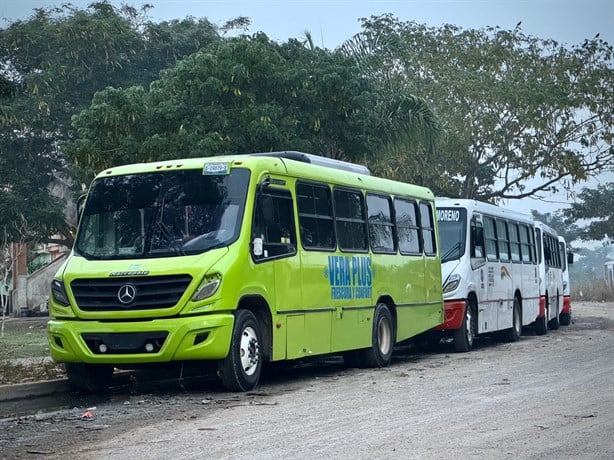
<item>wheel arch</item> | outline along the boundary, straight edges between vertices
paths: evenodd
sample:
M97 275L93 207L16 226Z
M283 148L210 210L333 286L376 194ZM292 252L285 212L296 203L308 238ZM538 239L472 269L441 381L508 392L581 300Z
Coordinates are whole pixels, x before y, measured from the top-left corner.
M476 314L476 318L477 320L478 308L478 299L477 294L474 292L476 291L472 291L468 293L467 298L467 303L466 307L473 307L474 309L474 313Z
M523 299L521 291L517 288L514 294L514 299L518 299L520 310L520 314L521 324L522 326L523 314Z
M392 316L393 324L394 332L393 330L393 335L396 343L397 320L397 310L396 305L394 301L390 295L381 295L377 300L376 305L381 303L385 304L388 308Z
M241 298L237 306L237 310L248 310L252 312L256 318L262 334L262 341L261 348L263 357L265 361L270 361L272 357L272 318L269 306L266 300L261 295L248 295Z

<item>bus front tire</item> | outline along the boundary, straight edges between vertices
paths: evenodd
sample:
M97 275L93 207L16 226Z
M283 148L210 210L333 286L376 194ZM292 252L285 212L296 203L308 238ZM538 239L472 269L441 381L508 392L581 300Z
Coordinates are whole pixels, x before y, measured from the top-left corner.
M392 356L395 339L395 330L392 315L387 305L382 303L378 303L375 309L372 334L372 346L362 351L361 361L365 367L385 367L389 365Z
M257 319L250 310L238 310L236 314L229 352L226 358L220 361L218 365L218 372L222 384L228 391L249 391L255 388L259 381L262 369L261 334Z
M474 307L469 303L466 308L464 320L462 326L458 329L454 330L453 335L453 344L456 352L468 352L472 350L476 331L476 320Z
M94 393L106 391L110 385L112 380L114 369L113 365L99 364L71 363L66 363L65 368L70 389L85 393Z

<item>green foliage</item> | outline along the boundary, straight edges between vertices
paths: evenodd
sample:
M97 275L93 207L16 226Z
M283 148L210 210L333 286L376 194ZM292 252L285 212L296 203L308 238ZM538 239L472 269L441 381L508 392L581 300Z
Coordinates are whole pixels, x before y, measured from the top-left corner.
M565 217L565 213L563 210L559 210L552 213L541 213L536 210L532 210L531 213L533 218L544 223L554 229L559 235L564 237L567 243L568 247L570 247L571 243L581 237L583 233L582 229Z
M598 185L596 189L583 188L582 192L577 197L578 201L572 204L571 208L565 211L565 215L569 218L577 220L586 219L591 220L585 228L581 236L585 240L601 240L606 238L614 242L614 183L611 182L604 185Z
M614 258L614 251L612 247L608 245L595 248L596 249L582 248L578 248L574 250L575 257L574 262L570 267L570 276L572 287L573 288L583 284L592 285L599 281L604 280L605 276L604 269L605 262Z
M119 87L137 84L148 85L161 70L219 38L213 25L204 20L198 21L191 19L153 24L143 17L146 7L141 12L129 7L117 9L107 2L97 2L84 9L78 9L68 4L58 8L36 9L32 17L25 21L18 21L0 31L0 164L0 231L20 241L26 224L28 240L49 240L51 234L60 234L65 245L72 245L72 231L64 214L66 202L55 195L61 178L71 178L72 170L61 147L62 142L74 137L70 123L71 117L90 104L96 91L109 87Z
M218 32L245 31L250 19L239 17L219 29L203 18L154 23L147 19L148 5L139 10L126 6L116 8L104 0L82 9L69 5L35 11L32 17L0 30L0 232L21 239L42 240L57 232L69 246L73 235L64 215L65 203L54 194L61 177L79 188L107 166L132 162L231 153L293 149L365 163L380 175L430 186L439 195L470 197L489 201L533 195L572 185L612 165L612 47L596 38L570 48L523 34L520 29L463 30L449 25L437 28L400 21L388 15L363 20L363 31L335 52L316 48L307 32L304 42L275 43L263 34L221 40ZM612 235L603 218L590 232Z
M269 40L263 33L250 37L242 37L217 42L179 62L173 67L162 72L159 80L153 82L148 91L139 86L122 89L109 88L96 94L91 105L72 120L79 138L67 145L71 159L87 174L121 163L233 153L282 150L303 150L322 155L361 161L369 158L375 150L381 123L371 109L378 101L370 80L357 76L352 62L340 54L318 49L310 50L295 40L281 45Z
M436 193L492 201L508 198L519 198L570 186L612 165L614 153L611 147L612 119L611 113L614 78L612 67L612 47L596 37L570 49L550 40L544 40L523 34L518 26L514 31L494 28L467 31L451 25L434 28L412 22L402 22L388 15L363 19L363 32L349 48L366 72L405 87L428 102L445 128L445 135L437 146L439 155L432 161L439 175L451 179L445 184L431 184Z

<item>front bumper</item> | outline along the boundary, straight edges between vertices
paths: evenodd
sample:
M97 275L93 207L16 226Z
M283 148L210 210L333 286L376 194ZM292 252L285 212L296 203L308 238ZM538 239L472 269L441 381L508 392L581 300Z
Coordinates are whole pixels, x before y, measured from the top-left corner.
M466 306L467 304L466 300L463 299L459 300L448 300L444 301L445 313L445 322L433 329L439 331L446 331L459 329L462 326L465 315Z
M230 346L234 317L231 313L164 319L146 321L114 322L63 320L54 319L48 322L48 331L51 356L56 363L77 362L95 364L120 364L161 363L175 361L217 359L226 357Z

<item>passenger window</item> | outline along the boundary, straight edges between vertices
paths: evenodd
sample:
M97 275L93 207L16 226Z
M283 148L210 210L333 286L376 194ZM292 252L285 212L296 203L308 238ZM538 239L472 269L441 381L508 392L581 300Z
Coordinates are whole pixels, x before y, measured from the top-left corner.
M334 232L331 192L328 186L317 184L298 183L296 187L299 221L300 234L302 245L305 249L318 250L334 250L336 246Z
M495 222L493 218L488 217L484 217L484 238L485 242L487 259L490 260L498 260L497 249L497 241L495 227Z
M391 253L396 252L394 237L391 207L391 202L389 197L377 196L378 195L367 194L367 204L369 228L369 239L373 253Z
M423 245L425 254L430 255L436 255L435 233L433 214L431 204L420 203L420 221L422 232Z
M420 254L421 252L419 233L419 229L417 217L417 203L396 198L394 201L395 215L395 221L397 230L399 249L402 254Z
M514 262L520 262L521 258L520 237L519 238L518 224L513 223L509 223L508 226L510 242L511 252L511 260Z
M506 262L510 261L510 251L509 238L507 228L507 223L501 220L497 220L496 227L497 225L497 237L499 252L499 258L502 262Z
M256 261L266 259L289 256L296 253L296 236L293 213L292 198L290 193L286 190L267 190L257 195L252 232L252 243L256 245L256 240L260 239L262 246L262 251L254 250L252 252Z
M534 261L534 250L531 235L532 232L530 227L520 224L520 234L521 256L523 263L530 263Z

